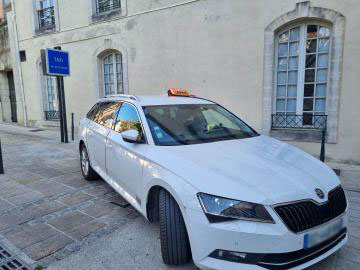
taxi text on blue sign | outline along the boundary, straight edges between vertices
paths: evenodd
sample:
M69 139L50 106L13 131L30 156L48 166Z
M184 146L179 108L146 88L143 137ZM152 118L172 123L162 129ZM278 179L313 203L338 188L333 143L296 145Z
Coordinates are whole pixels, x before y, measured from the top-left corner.
M47 75L54 76L70 76L70 72L69 53L65 51L52 49L46 49L45 51L46 63L46 71Z

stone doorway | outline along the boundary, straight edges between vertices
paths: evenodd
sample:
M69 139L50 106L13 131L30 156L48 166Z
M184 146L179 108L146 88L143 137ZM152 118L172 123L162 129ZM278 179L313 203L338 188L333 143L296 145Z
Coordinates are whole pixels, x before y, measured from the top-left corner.
M8 71L7 74L9 89L9 95L11 114L11 121L13 122L17 122L17 111L16 94L15 89L13 72L12 71Z

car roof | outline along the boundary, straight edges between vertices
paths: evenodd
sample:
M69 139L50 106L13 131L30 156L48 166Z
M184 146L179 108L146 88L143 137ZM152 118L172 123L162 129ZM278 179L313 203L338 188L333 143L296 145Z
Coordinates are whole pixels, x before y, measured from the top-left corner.
M188 104L214 104L214 103L208 100L196 97L189 97L171 96L165 95L143 96L121 95L116 95L112 96L106 97L100 100L100 101L104 102L105 101L127 101L136 104L140 106L152 106L165 105Z

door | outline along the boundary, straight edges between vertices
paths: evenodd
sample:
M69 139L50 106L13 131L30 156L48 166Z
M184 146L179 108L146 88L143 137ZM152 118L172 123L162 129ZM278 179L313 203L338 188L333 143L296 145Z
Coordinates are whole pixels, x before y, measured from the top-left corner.
M142 174L144 161L144 157L148 148L148 144L145 143L141 144L130 143L126 142L122 139L121 132L131 129L135 129L139 131L140 136L144 139L144 134L141 121L137 110L134 105L127 103L123 103L119 110L115 123L114 129L110 131L107 142L106 151L106 164L108 176L115 182L119 192L130 202L133 204L140 204Z
M12 122L17 122L17 109L16 98L16 94L15 90L13 72L11 71L10 70L7 74L9 90L9 94L11 113L11 118Z
M105 159L105 147L106 139L110 130L112 127L114 119L114 115L119 105L118 103L114 102L103 102L98 104L97 110L94 114L93 118L90 122L87 128L87 145L91 163L91 165L95 171L99 173L103 178L106 174Z

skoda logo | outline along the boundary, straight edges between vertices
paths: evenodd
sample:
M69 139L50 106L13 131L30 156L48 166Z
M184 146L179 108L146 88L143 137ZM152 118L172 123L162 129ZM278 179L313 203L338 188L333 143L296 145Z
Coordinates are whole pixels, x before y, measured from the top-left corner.
M315 191L317 195L320 199L324 199L325 195L324 197L324 193L321 189L317 188L316 187Z

